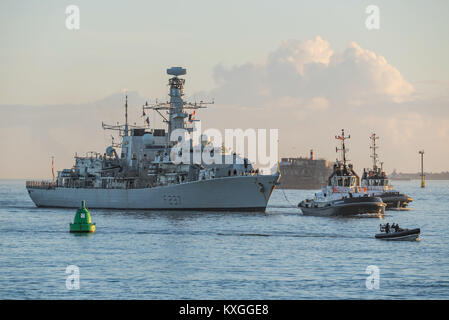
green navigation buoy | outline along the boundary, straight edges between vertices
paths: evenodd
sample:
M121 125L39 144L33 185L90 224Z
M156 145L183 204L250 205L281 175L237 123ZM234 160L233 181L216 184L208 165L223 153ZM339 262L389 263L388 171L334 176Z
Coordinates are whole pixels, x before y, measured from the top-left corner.
M83 199L82 203L82 207L77 211L74 219L74 223L70 223L70 232L87 233L91 232L95 232L95 223L92 223L91 218L91 216L89 212L85 206L85 202Z

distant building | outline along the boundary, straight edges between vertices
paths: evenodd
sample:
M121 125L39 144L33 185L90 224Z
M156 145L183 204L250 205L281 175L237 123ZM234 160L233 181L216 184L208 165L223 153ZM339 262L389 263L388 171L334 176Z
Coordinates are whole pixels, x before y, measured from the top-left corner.
M333 163L331 163L325 159L315 159L313 150L311 150L309 159L304 157L294 158L282 158L280 163L281 179L278 188L283 189L319 189L325 185L326 185L328 178L332 172Z

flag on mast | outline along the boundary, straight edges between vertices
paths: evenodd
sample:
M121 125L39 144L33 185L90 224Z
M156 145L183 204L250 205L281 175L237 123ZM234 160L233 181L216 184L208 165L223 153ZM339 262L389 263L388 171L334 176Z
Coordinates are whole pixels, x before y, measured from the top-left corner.
M192 114L189 114L189 122L193 122L194 120L194 118L196 110L194 110Z

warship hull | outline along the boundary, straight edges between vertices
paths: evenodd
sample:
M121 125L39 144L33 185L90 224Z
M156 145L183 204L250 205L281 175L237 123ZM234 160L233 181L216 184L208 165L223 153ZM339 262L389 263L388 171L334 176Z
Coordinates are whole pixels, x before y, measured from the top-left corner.
M39 188L27 187L30 196L37 207L52 207L77 208L82 200L86 201L90 208L125 209L186 210L184 209L205 210L248 211L265 211L270 196L279 178L279 174L272 175L235 176L156 187L137 189L111 189L89 188L67 188L63 187L45 188Z

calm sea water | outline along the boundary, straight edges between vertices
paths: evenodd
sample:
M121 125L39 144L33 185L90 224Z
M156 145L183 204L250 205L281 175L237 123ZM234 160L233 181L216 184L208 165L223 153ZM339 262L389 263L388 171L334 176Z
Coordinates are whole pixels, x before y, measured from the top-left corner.
M382 221L376 218L328 218L303 216L295 206L300 200L313 195L314 191L298 190L275 190L266 213L182 212L90 210L98 231L91 235L75 235L67 232L76 210L68 209L37 209L28 197L23 181L0 180L0 299L449 299L449 181L429 181L426 189L420 189L418 181L395 182L396 188L414 197L413 211L388 212ZM422 233L420 242L390 242L373 239L380 222L397 222L403 227L420 227ZM67 265L77 265L80 271L80 289L71 291L66 288ZM368 290L365 283L368 276L365 272L368 265L379 267L380 289Z

